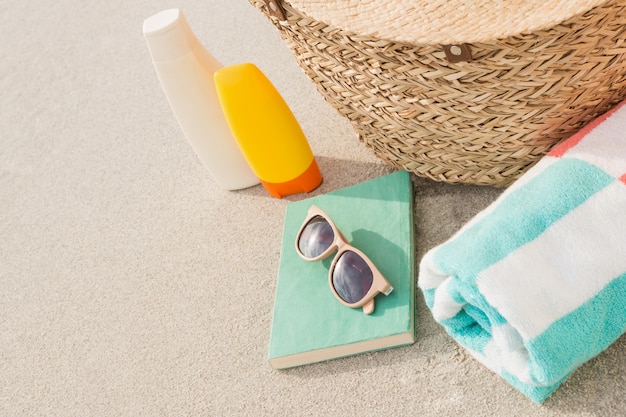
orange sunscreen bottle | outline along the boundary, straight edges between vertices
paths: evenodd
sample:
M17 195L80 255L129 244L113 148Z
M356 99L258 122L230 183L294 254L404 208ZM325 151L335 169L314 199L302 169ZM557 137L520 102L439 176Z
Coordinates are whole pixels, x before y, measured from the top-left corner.
M287 195L311 191L322 183L322 177L308 142L299 124L284 100L267 77L253 64L245 63L221 68L215 72L214 77L217 92L224 114L232 132L241 150L252 169L270 195L280 198Z

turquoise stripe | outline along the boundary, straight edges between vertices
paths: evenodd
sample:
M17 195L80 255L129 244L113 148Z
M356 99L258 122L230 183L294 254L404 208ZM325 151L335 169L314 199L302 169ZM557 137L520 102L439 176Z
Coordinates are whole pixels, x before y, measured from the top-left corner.
M490 327L506 323L506 321L495 308L490 305L475 285L471 285L466 282L459 280L452 280L447 287L450 297L459 304L464 305L464 307L471 316L475 317L477 322L490 331ZM481 311L472 311L477 309Z
M442 321L441 323L448 334L458 342L462 346L482 354L486 346L492 337L491 334L482 327L471 317L464 310L457 314L454 318Z
M450 297L456 302L463 305L462 310L452 318L439 322L449 334L463 346L472 350L482 353L485 346L492 337L492 326L500 325L507 322L486 300L476 287L457 280L453 280L449 284L447 288ZM436 289L422 290L427 307L432 310L435 303L435 299Z
M581 160L569 158L565 158L546 168L542 173L503 198L493 212L456 237L438 248L434 255L434 263L442 273L454 276L458 279L473 284L479 272L501 260L516 249L533 240L559 219L613 181L613 177L597 167Z
M545 332L526 344L531 360L531 366L530 371L533 378L541 384L550 384L561 379L587 361L603 351L626 331L626 272L605 286L597 295L569 314L552 324Z
M549 386L533 386L522 382L515 376L505 371L503 371L501 375L506 381L536 403L541 403L553 393L565 380L569 375L566 376L559 381Z

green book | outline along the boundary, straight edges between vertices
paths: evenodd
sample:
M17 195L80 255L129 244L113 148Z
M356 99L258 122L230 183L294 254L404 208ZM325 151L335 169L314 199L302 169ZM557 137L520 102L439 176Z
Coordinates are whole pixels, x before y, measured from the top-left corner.
M268 357L270 365L277 370L388 348L412 344L415 340L415 282L412 185L409 174L403 170L388 175L326 194L288 204L286 209ZM351 245L359 249L369 257L394 288L388 296L379 293L375 299L375 311L368 316L361 308L350 308L343 305L335 298L329 286L328 273L334 254L321 261L309 262L299 256L295 248L295 238L312 204L326 212Z

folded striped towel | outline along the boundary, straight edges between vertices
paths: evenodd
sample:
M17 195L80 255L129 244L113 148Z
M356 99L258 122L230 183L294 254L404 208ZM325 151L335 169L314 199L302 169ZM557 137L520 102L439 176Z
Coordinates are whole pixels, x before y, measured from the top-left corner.
M497 200L471 220L446 242L430 250L421 261L418 282L433 316L453 338L481 362L535 402L541 403L579 366L604 350L626 330L626 100L615 109L592 122L578 133L555 148L502 194Z

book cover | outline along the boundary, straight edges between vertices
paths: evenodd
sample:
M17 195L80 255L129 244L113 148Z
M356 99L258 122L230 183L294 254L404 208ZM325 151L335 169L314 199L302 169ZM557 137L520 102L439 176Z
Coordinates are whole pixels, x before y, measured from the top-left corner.
M286 209L268 357L272 368L281 369L415 343L415 281L412 184L408 172L399 171L388 175L319 196L288 204ZM380 294L375 297L375 311L370 315L364 314L361 308L350 308L343 305L335 298L329 286L328 275L334 254L321 261L309 262L298 256L295 247L295 239L311 205L315 205L327 213L349 242L369 257L394 288L388 296Z

